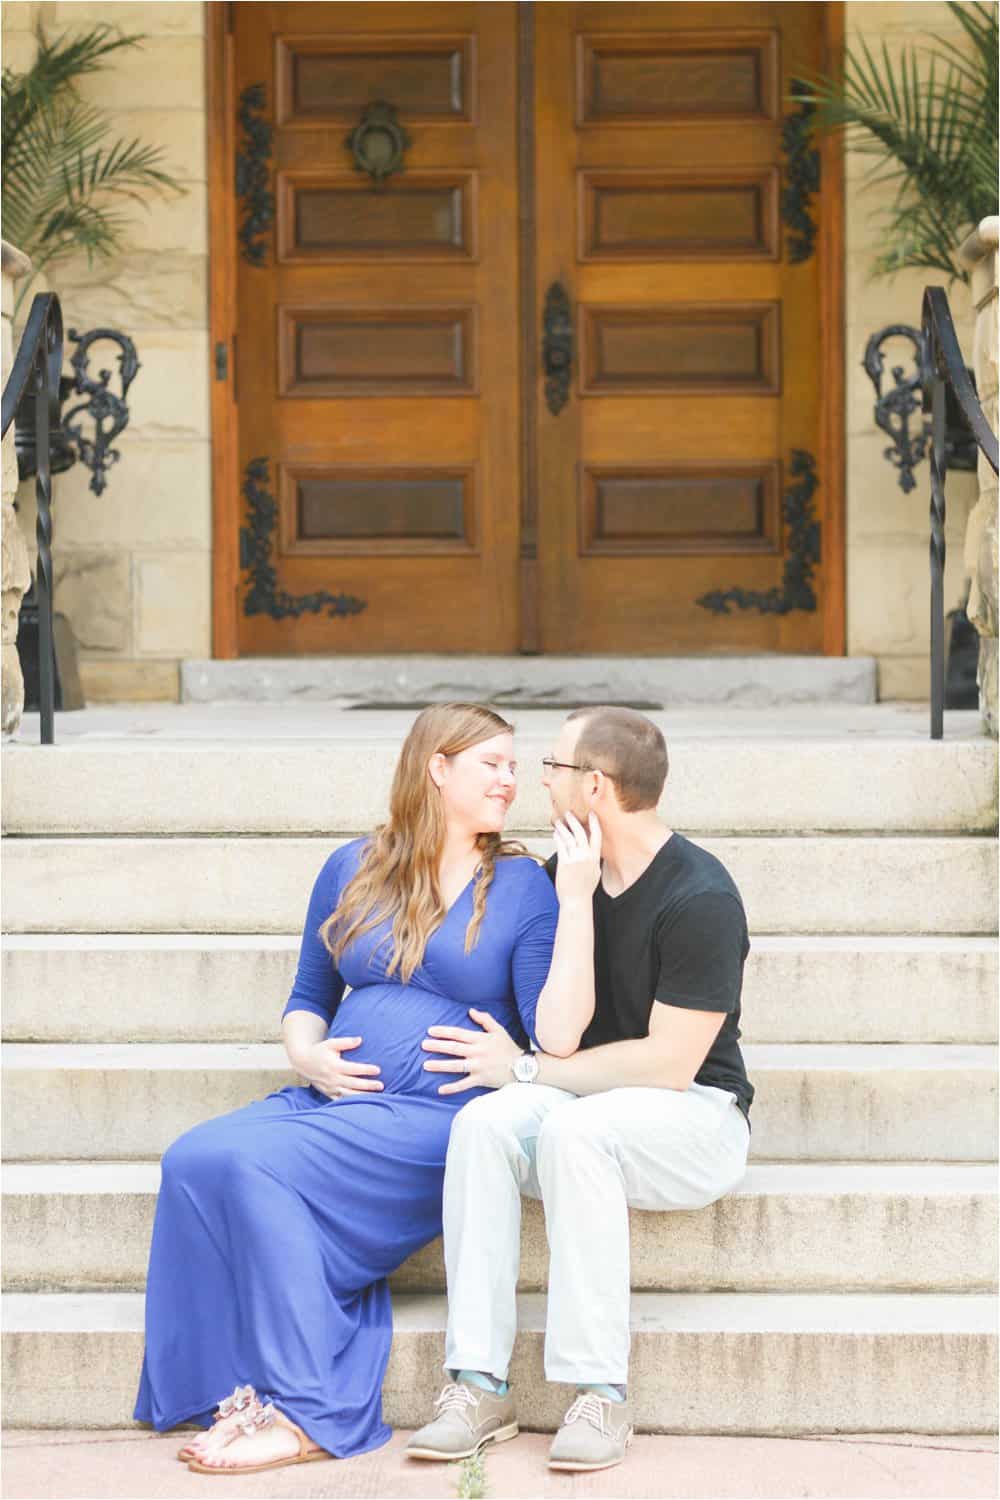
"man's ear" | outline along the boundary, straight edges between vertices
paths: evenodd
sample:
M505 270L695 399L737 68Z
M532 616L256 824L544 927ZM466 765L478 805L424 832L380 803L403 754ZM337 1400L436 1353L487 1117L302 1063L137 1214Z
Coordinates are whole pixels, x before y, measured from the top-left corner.
M445 772L446 758L443 753L437 752L431 758L428 764L428 773L436 786L441 789L445 778Z

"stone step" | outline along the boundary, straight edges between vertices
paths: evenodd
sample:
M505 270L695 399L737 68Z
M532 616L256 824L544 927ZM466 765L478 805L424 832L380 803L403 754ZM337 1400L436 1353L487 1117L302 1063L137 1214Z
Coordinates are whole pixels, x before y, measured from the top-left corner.
M778 656L713 657L529 656L345 656L246 659L232 661L189 659L181 664L181 697L188 704L323 702L384 705L455 701L486 701L514 711L549 703L568 708L584 703L629 703L642 707L698 705L733 708L761 708L805 704L874 704L876 697L875 661L872 657Z
M300 929L315 876L338 841L330 838L219 838L20 838L6 841L3 874L5 924L10 932L173 932L286 933ZM711 838L698 841L724 861L742 891L752 933L849 934L991 934L997 927L997 842L987 837L912 836L908 838L831 836L812 838ZM552 848L548 839L528 842L535 852L546 853Z
M996 1150L996 1051L986 1046L764 1044L745 1048L747 1070L759 1094L754 1106L752 1154L756 1160L813 1160L990 1161ZM6 1156L13 1161L102 1160L114 1141L116 1156L131 1160L158 1158L174 1138L199 1121L230 1111L293 1081L281 1044L14 1044L5 1046L4 1131Z
M294 974L299 945L298 935L120 934L45 934L9 935L3 946L4 1039L12 1042L273 1041ZM746 1042L834 1042L989 1043L996 1040L997 946L995 939L968 937L813 937L795 935L755 937L746 969L743 996L743 1031ZM51 996L64 997L64 1004L50 1004Z
M372 726L359 714L324 742L211 742L177 743L70 740L45 753L44 765L23 745L4 751L3 818L7 834L270 834L359 833L385 818L392 772L410 716L397 713ZM668 718L662 725L670 737L671 771L660 808L671 826L712 834L832 832L913 833L994 832L997 825L997 745L988 738L958 738L940 743L895 737L772 738L674 734ZM541 782L541 757L551 750L560 716L534 716L517 737L521 785L510 819L511 832L547 830L550 803ZM552 721L540 735L534 717Z
M631 1212L631 1271L634 1290L710 1291L990 1291L997 1280L997 1183L994 1165L868 1163L864 1165L752 1165L740 1187L705 1210L669 1213ZM143 1290L160 1172L158 1163L62 1163L7 1164L3 1179L3 1275L7 1290ZM548 1255L541 1204L526 1198L522 1223L521 1290L538 1291L546 1286ZM436 1240L402 1266L391 1281L397 1291L445 1291L441 1242Z
M985 1433L996 1429L996 1301L991 1295L913 1294L645 1293L633 1295L630 1384L635 1420L640 1431L788 1434L837 1432ZM122 1428L130 1425L142 1355L144 1300L138 1293L13 1294L4 1299L3 1369L7 1428ZM394 1339L383 1392L386 1420L406 1429L427 1420L441 1383L445 1298L412 1293L394 1298ZM542 1359L545 1298L528 1292L519 1296L519 1332L510 1373L526 1429L553 1431L572 1394L569 1388L544 1382Z

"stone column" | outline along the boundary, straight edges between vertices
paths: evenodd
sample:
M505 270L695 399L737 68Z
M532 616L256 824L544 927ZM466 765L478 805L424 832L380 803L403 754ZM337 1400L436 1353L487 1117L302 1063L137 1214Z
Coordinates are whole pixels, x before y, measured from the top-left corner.
M30 569L27 549L12 503L17 490L18 476L13 423L2 442L2 681L0 685L0 725L4 738L12 735L20 724L24 703L24 687L16 645L20 603L30 584ZM4 383L9 376L13 360L12 319L15 281L31 271L31 262L22 254L3 240L0 244L2 255L2 359Z
M998 478L980 452L978 465L979 497L969 517L965 543L965 564L972 580L967 614L980 634L979 674L980 707L987 733L998 736L998 704ZM1000 216L987 216L961 246L958 254L971 271L971 288L975 317L972 363L985 416L994 433L998 431L998 243L1000 239Z

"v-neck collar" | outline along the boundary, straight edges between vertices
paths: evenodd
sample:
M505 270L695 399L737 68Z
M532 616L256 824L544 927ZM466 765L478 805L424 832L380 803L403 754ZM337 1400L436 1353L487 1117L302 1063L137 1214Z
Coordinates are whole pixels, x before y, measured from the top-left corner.
M681 836L674 829L667 839L654 854L645 868L632 882L616 895L612 895L603 887L603 882L599 881L596 889L602 899L612 905L623 902L646 881L651 872L661 863L667 851L674 849L675 843Z

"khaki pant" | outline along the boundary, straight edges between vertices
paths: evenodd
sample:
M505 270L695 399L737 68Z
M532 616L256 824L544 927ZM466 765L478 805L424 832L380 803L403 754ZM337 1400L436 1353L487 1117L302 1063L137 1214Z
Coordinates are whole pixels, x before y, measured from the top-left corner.
M737 1185L745 1174L750 1130L732 1092L693 1083L686 1091L623 1087L582 1098L546 1085L513 1083L469 1103L458 1113L452 1127L445 1174L443 1220L449 1303L445 1368L480 1370L505 1380L516 1333L516 1285L519 1272L521 1193L543 1201L550 1254L544 1372L549 1380L572 1383L625 1383L628 1377L630 1287L628 1206L655 1211L706 1207Z

